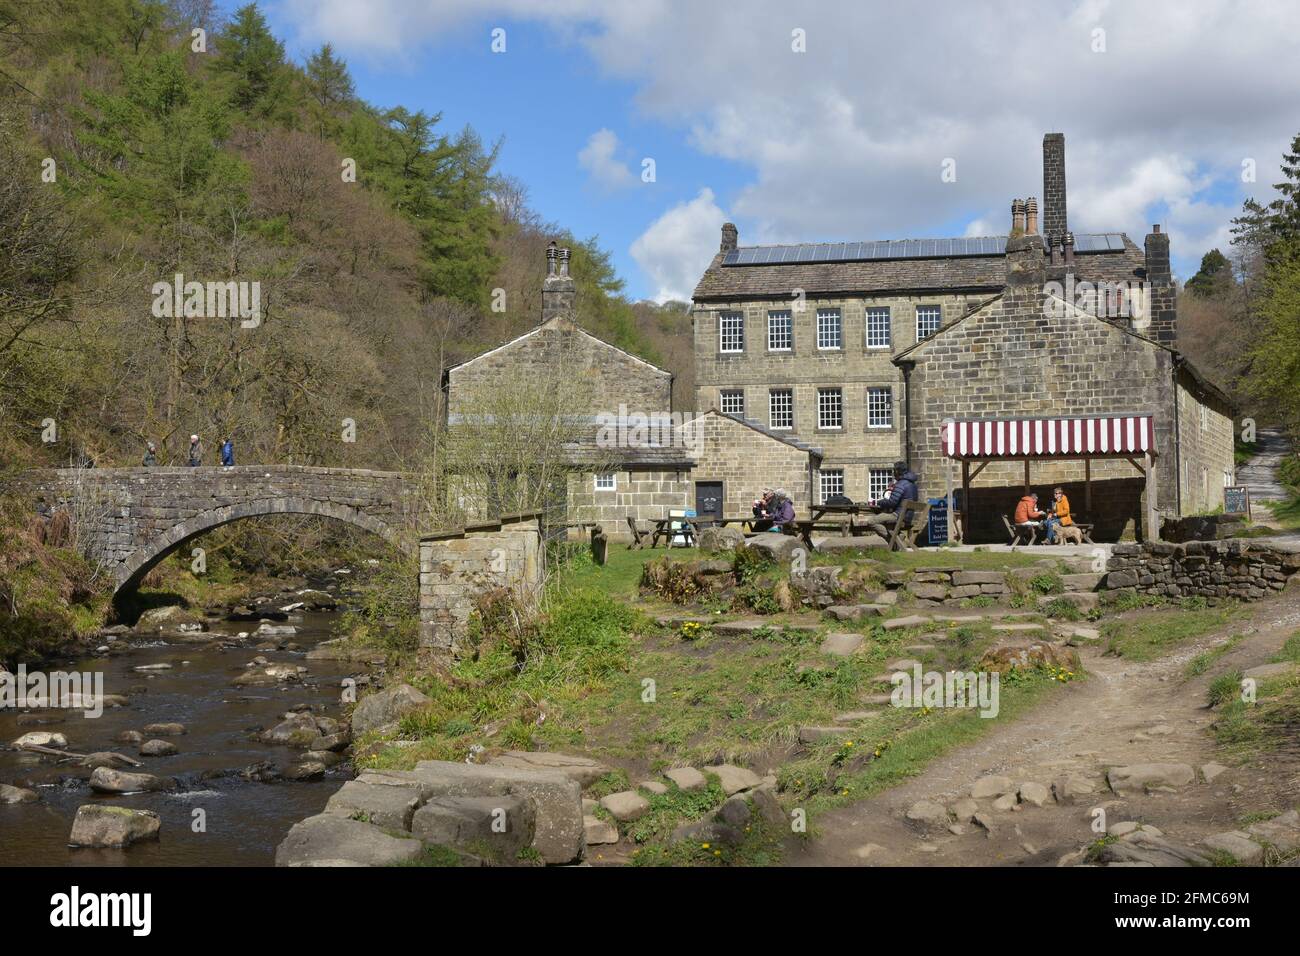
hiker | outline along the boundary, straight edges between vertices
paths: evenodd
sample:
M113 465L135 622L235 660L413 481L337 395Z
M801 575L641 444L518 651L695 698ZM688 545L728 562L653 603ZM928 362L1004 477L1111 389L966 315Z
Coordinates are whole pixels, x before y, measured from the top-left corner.
M1017 528L1027 528L1040 529L1044 526L1045 512L1038 509L1038 494L1030 492L1023 496L1017 504L1014 515L1014 523Z
M147 448L142 460L142 467L154 467L158 465L156 453L156 446L151 440L147 444Z
M221 466L226 467L230 467L234 465L234 458L233 441L229 436L220 447Z
M908 467L906 461L895 461L893 468L894 482L885 498L870 503L878 509L877 513L867 516L864 522L866 526L872 527L878 534L887 539L895 526L899 510L903 507L904 501L918 501L918 476ZM911 515L907 515L907 526L910 527Z
M1061 487L1057 486L1053 491L1054 502L1046 520L1046 539L1048 543L1056 544L1057 527L1068 527L1074 524L1070 511L1070 504Z
M201 465L202 449L198 434L191 434L190 441L187 465L190 467L197 467Z

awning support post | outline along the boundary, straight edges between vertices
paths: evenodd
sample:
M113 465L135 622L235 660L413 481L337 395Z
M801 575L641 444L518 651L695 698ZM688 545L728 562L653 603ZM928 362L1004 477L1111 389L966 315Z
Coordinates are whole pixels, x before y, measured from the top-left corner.
M1026 494L1029 494L1031 490L1030 469L1030 461L1027 457L1024 461L1024 490Z
M1084 458L1085 470L1085 513L1089 515L1091 520L1092 511L1091 466L1091 458Z
M961 540L963 544L967 543L966 537L970 532L968 521L970 506L970 470L968 461L962 460L962 498L961 521Z
M1149 451L1144 458L1145 472L1145 511L1144 540L1150 542L1158 541L1159 533L1157 503L1157 487L1155 461L1154 457Z

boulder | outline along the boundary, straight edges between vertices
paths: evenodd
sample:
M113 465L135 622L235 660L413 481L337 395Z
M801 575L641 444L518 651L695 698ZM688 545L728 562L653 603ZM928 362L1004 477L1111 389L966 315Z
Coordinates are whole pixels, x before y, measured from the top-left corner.
M1288 853L1300 848L1300 816L1295 809L1272 819L1251 825L1247 830L1251 839L1274 847L1281 852Z
M873 617L880 617L889 607L881 602L855 605L831 605L824 610L826 615L840 622L855 621Z
M1107 780L1113 792L1119 795L1127 793L1140 793L1153 788L1186 786L1195 780L1195 772L1190 765L1179 763L1148 763L1119 767L1112 767L1107 772Z
M744 828L751 823L752 811L748 800L745 796L738 794L727 799L715 815L719 821L735 828Z
M94 770L90 778L91 789L97 792L122 794L127 793L162 791L174 789L176 785L175 781L169 778L158 777L150 774L125 772L106 767L99 767Z
M569 863L581 858L585 844L580 786L565 775L555 771L540 771L488 765L476 765L436 761L420 761L412 772L386 772L385 776L416 781L427 800L442 797L520 795L533 800L534 820L533 846L546 863ZM372 773L363 776L370 780Z
M201 619L194 613L178 605L148 609L141 614L135 625L135 631L142 633L155 633L160 630L175 628L184 623L199 623Z
M187 729L182 723L170 722L168 723L154 723L146 725L143 729L144 734L155 736L178 736L187 734Z
M664 776L673 782L680 789L685 792L691 792L705 789L707 785L707 780L701 772L691 767L679 767L664 771Z
M25 734L13 741L11 745L14 749L24 749L30 746L48 747L55 749L64 749L69 745L66 738L63 734L40 731L33 731Z
M314 720L310 714L301 713L292 715L260 735L262 742L274 745L281 745L307 749L321 736Z
M397 721L404 715L427 705L430 699L411 685L403 683L366 696L357 705L352 714L352 731L354 735L360 735Z
M586 815L583 819L586 845L604 845L617 843L620 838L618 828L613 824L592 815Z
M32 790L0 783L0 805L9 805L23 803L34 802L38 800L38 794Z
M970 796L974 799L980 799L999 796L1005 794L1015 792L1016 788L1009 777L998 775L991 775L982 778L972 785Z
M311 760L304 760L289 766L283 770L282 775L284 780L295 782L305 782L323 779L328 768L323 762Z
M1047 803L1051 795L1047 786L1036 782L1025 782L1020 785L1018 793L1021 802L1040 807Z
M360 779L348 781L330 798L322 812L362 820L388 830L411 830L413 814L423 805L424 799L418 788L379 785Z
M410 837L394 837L369 824L333 814L323 813L296 823L276 850L275 861L277 866L388 866L413 861L423 853L423 846L420 840Z
M1003 673L1014 668L1025 669L1048 665L1069 669L1077 672L1080 666L1077 654L1072 648L1034 641L1019 641L998 644L988 649L979 662L979 670Z
M144 840L157 839L161 825L160 817L155 812L100 804L88 804L78 808L68 842L75 847L119 848Z
M650 807L648 800L633 790L629 790L610 794L600 799L599 804L620 822L631 822L641 818L649 811Z
M1239 865L1257 865L1263 861L1263 847L1251 839L1246 833L1239 831L1229 831L1210 836L1202 840L1200 844L1207 848L1228 855Z
M590 758L562 753L515 751L507 751L488 760L488 765L529 770L554 771L561 773L578 783L579 787L586 788L610 771L608 767Z
M782 565L787 565L791 563L795 551L804 547L800 539L791 535L772 532L765 532L753 536L746 541L744 549L766 560Z
M700 530L697 536L697 546L701 551L709 553L726 552L731 552L745 544L745 538L743 532L737 528L725 527L707 527Z
M861 634L847 632L828 634L820 646L821 653L842 657L849 657L863 644L865 637Z
M414 812L411 823L412 835L429 844L462 850L500 862L515 862L521 850L532 845L534 838L534 817L532 801L521 794L472 797L442 797L431 800Z
M761 778L750 770L732 765L723 764L703 768L706 772L716 774L719 779L721 787L727 796L759 786L762 782Z
M905 817L910 821L927 826L937 826L941 824L945 825L949 822L947 809L942 805L936 802L928 800L922 800L914 803L906 810Z

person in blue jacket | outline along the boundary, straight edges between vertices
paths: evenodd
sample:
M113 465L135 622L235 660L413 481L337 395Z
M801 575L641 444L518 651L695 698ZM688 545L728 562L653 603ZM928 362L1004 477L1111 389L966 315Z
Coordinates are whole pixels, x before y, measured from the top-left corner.
M229 436L220 447L221 462L222 466L229 467L235 465L234 458L233 441Z
M918 501L918 475L907 466L906 462L897 461L893 469L895 482L888 495L873 503L880 511L866 518L864 523L874 527L877 532L887 538L896 524L898 512L905 501ZM912 517L908 515L908 527Z

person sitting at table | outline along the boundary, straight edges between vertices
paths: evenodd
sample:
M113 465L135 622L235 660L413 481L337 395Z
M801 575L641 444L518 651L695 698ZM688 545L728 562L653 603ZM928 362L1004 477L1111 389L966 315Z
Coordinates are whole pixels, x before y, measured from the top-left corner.
M766 489L762 497L755 503L754 510L755 520L752 527L755 532L768 531L782 531L782 526L794 521L794 506L784 489Z
M1044 527L1044 520L1046 513L1038 509L1038 494L1030 492L1024 495L1017 504L1014 515L1014 523L1017 528L1027 528L1040 529Z
M893 468L894 481L885 498L869 503L878 509L878 513L867 516L864 521L864 525L870 527L883 537L888 538L897 521L897 514L905 501L918 501L918 475L909 469L904 461L896 461ZM912 516L908 515L908 527Z
M1057 527L1071 527L1074 523L1070 513L1070 504L1061 487L1057 486L1053 491L1054 502L1046 519L1046 541L1052 544L1056 543Z

